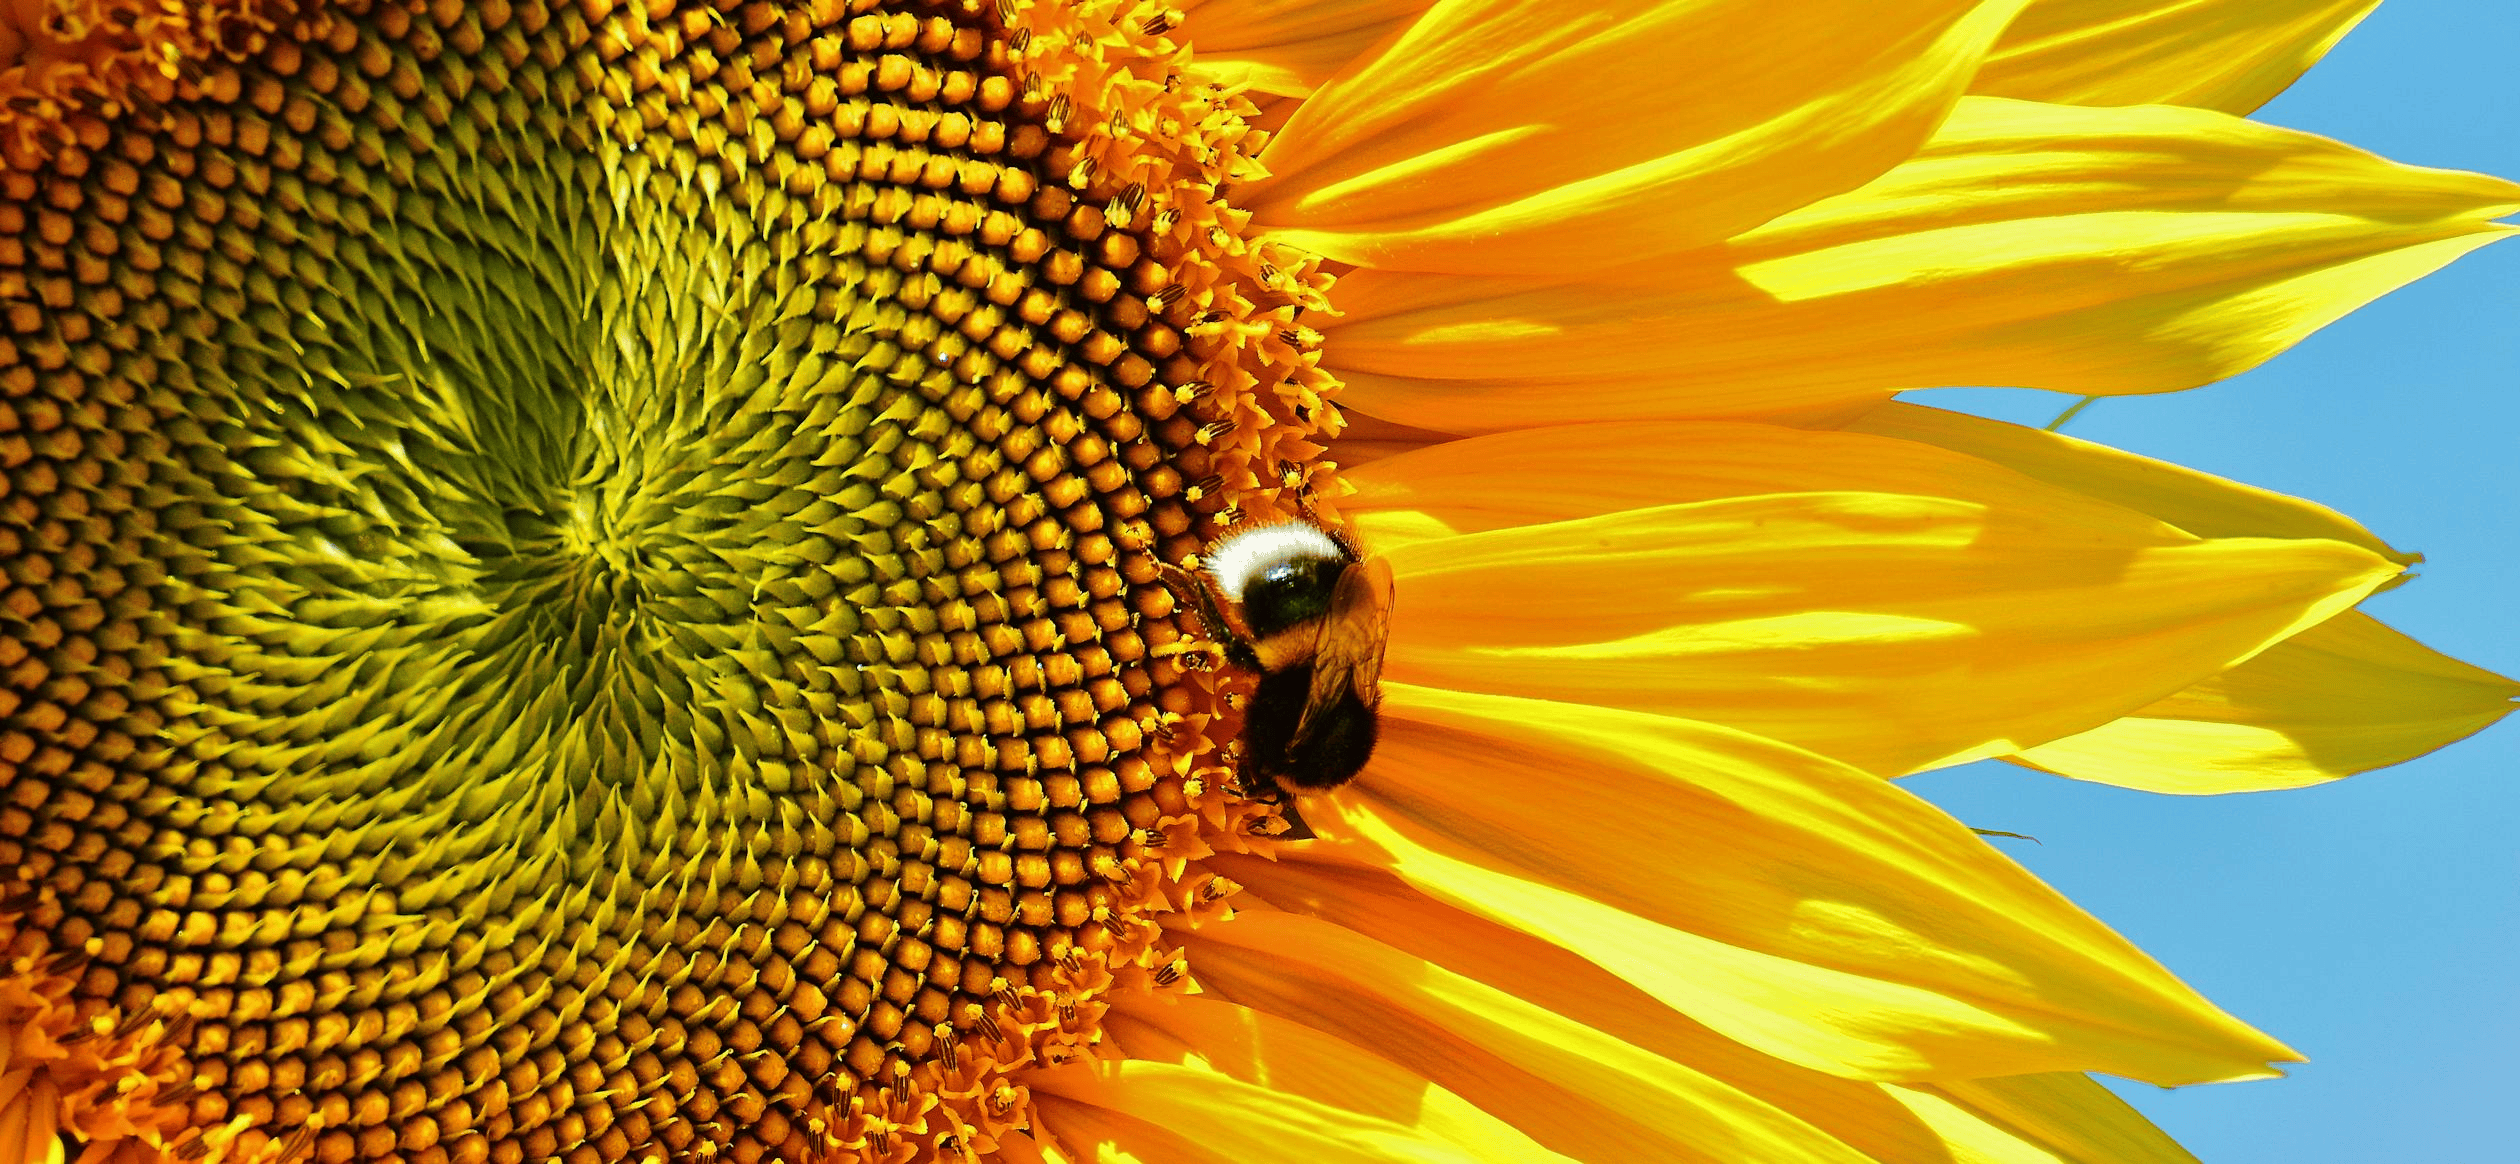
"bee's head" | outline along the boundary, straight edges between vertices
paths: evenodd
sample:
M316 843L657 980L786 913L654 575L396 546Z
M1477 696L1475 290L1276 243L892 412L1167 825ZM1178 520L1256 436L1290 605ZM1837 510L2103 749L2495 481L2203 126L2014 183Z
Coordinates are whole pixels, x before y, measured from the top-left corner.
M1207 568L1225 601L1235 607L1253 640L1264 641L1328 614L1340 575L1356 560L1354 554L1332 535L1308 523L1291 522L1239 531L1218 542L1208 557Z

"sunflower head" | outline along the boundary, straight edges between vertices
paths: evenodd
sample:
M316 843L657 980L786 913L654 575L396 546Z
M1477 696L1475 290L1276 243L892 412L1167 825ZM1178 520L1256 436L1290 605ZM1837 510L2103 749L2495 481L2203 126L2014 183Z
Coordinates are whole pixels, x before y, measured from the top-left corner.
M2254 1075L2284 1054L1885 777L1984 755L2122 779L2133 757L2256 771L2195 741L2319 736L2299 697L2423 668L2459 695L2354 734L2361 767L2499 716L2509 685L2450 671L2343 612L2410 560L2333 513L2119 454L1885 401L1915 384L2021 382L2099 393L2183 388L2259 360L2373 288L2479 243L2520 196L2487 178L2408 169L2200 109L2085 107L2054 69L2087 34L2114 61L2214 4L2114 22L2063 0L1851 0L1787 21L1765 0L1279 2L68 0L0 5L0 1160L679 1164L731 1161L2009 1159L2062 1146L2076 1120L2175 1159L2080 1072L2176 1083ZM1365 534L1410 600L1358 640L1250 645L1180 584L1225 535L1305 516ZM1322 835L1289 844L1280 812L1243 794L1254 705L1307 649L1384 657L1394 693L1372 766L1307 805ZM2330 779L2350 766L2304 744L2285 778ZM2262 52L2306 60L2333 18Z

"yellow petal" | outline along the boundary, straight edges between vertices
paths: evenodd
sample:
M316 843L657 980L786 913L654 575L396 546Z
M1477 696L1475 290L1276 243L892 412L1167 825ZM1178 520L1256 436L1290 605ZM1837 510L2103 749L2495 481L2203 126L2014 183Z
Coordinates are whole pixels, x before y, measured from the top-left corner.
M1206 0L1186 6L1180 36L1194 48L1188 74L1198 80L1289 96L1306 96L1329 77L1418 17L1434 0Z
M2060 521L2076 521L2143 539L2165 536L2158 523L2126 509L2042 485L2005 466L1917 441L1735 421L1652 421L1629 424L1566 425L1466 438L1411 450L1347 474L1353 493L1339 502L1342 513L1360 522L1379 553L1428 537L1482 532L1672 504L1792 493L1865 492L1960 498L1989 505L2046 508Z
M1951 1148L1953 1164L2195 1164L2195 1158L2102 1085L2080 1074L2048 1073L1887 1089L1937 1128Z
M1090 1102L1073 1102L1051 1093L1036 1092L1036 1135L1041 1141L1004 1154L1009 1160L1029 1162L1028 1150L1048 1164L1226 1164L1235 1164L1233 1157L1208 1151L1158 1122L1142 1119ZM1341 1163L1376 1160L1375 1156L1359 1154L1330 1157ZM1084 1067L1062 1069L1083 1076Z
M1830 1161L1858 1164L1866 1157L1766 1101L1471 977L1457 974L1335 924L1290 912L1248 911L1190 934L1189 954L1204 992L1366 1045L1519 1128L1545 1146L1576 1159L1683 1161Z
M2297 635L2234 667L2101 727L2028 749L2012 759L2059 775L2157 792L2211 794L2306 786L2402 762L2479 732L2511 712L2520 683L2441 655L2359 612L2348 612Z
M1245 884L1247 898L1379 937L1400 949L1677 1063L1691 1067L1797 1117L1871 1159L1897 1161L1938 1159L1941 1137L1877 1084L1834 1076L1777 1059L1715 1032L1569 950L1433 899L1386 871L1345 862L1316 846L1278 861L1233 854L1212 858L1210 867ZM1193 967L1205 980L1213 959L1201 959Z
M1339 1039L1292 1022L1212 999L1131 996L1109 1013L1104 1030L1130 1058L1029 1071L1023 1077L1053 1137L1085 1159L1113 1159L1093 1145L1108 1145L1152 1164L1227 1164L1284 1159L1319 1164L1505 1164L1562 1160L1512 1127L1424 1079Z
M2034 0L2005 32L1971 89L1977 93L2078 105L2176 104L2247 114L2291 84L2377 6L2380 0Z
M1324 363L1348 385L1341 403L1386 420L1456 434L1592 420L1771 415L1939 385L2028 386L2098 395L2187 389L2252 367L2344 313L2512 230L2490 220L2520 208L2520 187L2491 177L2397 165L2328 140L2201 110L2160 107L2092 109L1970 97L1922 153L1861 190L1796 211L1719 247L1574 277L1441 277L1360 270L1334 292L1343 317L1325 324Z
M1796 206L1858 186L1910 154L1944 116L2021 0L1804 0L1784 19L1772 0L1607 0L1582 6L1529 0L1441 0L1403 34L1317 89L1260 158L1272 175L1237 187L1236 199L1275 238L1346 263L1416 271L1556 271L1591 254L1654 255L1715 242Z
M1060 1149L1056 1144L1021 1133L1011 1133L998 1137L996 1157L991 1164L1074 1164L1075 1158ZM1139 1164L1137 1158L1112 1145L1095 1162L1095 1164Z
M2103 1070L2165 1084L2259 1076L2287 1050L2215 1009L2143 955L1939 812L1895 786L1809 753L1710 725L1604 708L1467 694L1386 683L1384 738L1367 773L1333 798L1306 806L1326 838L1319 860L1343 856L1384 866L1435 898L1571 949L1712 1028L1775 1057L1849 1077L1913 1081L2060 1070Z
M2058 774L2151 791L2204 794L2303 786L2405 761L2470 735L2508 714L2520 684L2441 655L2361 614L2350 611L2115 722L2042 746L2014 759ZM2046 482L2133 508L2199 535L2333 538L2353 543L2404 564L2418 561L2324 506L2057 434L1906 403L1889 403L1848 423L1848 429L1932 444L1998 463Z
M2355 546L2326 540L2230 538L2201 541L2140 516L1978 463L1940 476L1914 468L1969 459L1888 440L1733 426L1722 451L1669 438L1667 429L1633 426L1636 447L1582 429L1501 434L1392 457L1354 474L1368 506L1350 511L1399 578L1387 678L1458 689L1573 701L1714 721L1802 746L1885 775L2005 754L2096 727L2170 694L2339 611L2396 574L2396 565ZM1887 487L1906 492L1778 492L1608 513L1535 525L1489 525L1520 493L1566 497L1585 493L1580 481L1619 479L1615 453L1593 462L1606 470L1599 479L1567 471L1567 483L1536 491L1508 469L1530 450L1652 447L1667 454L1663 471L1633 477L1684 496L1699 461L1768 458L1780 466L1828 464L1834 472L1878 471ZM1499 475L1483 478L1463 465L1491 464ZM1428 538L1446 526L1482 531Z
M2358 545L2392 561L2412 566L2421 556L2393 548L2350 518L2324 505L2053 432L1904 402L1888 402L1845 422L1845 429L1931 445L1992 462L2041 481L2146 514L2201 537L2323 538Z

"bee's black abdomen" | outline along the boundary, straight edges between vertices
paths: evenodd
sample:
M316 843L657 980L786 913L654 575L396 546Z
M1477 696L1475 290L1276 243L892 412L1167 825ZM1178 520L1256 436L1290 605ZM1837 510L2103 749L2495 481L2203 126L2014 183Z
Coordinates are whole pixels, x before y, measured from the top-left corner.
M1242 766L1263 790L1274 789L1288 764L1287 747L1304 709L1313 668L1306 663L1274 674L1263 674L1245 708L1245 723L1242 737L1245 750Z
M1304 663L1263 677L1246 709L1246 764L1264 783L1306 791L1324 790L1344 784L1361 770L1370 757L1378 737L1377 715L1353 691L1317 713L1312 737L1299 746L1293 744L1293 731L1304 713L1314 668Z
M1280 780L1295 787L1324 789L1341 785L1355 777L1368 762L1378 739L1378 716L1352 693L1321 715L1313 737L1289 752L1290 772Z

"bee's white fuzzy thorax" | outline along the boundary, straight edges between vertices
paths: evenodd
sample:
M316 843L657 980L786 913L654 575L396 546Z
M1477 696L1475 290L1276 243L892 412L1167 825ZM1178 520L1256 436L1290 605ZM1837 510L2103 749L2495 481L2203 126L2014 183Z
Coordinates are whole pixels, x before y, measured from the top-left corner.
M1208 556L1204 566L1228 602L1240 602L1247 583L1278 565L1309 559L1345 560L1349 553L1334 539L1317 527L1299 521L1242 530L1217 543Z

